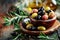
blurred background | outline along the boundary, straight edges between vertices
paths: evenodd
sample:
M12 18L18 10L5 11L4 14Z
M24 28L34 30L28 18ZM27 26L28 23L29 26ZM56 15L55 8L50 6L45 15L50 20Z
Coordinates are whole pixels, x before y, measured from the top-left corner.
M3 12L7 12L7 11L11 5L15 4L17 1L18 0L0 0L0 13Z

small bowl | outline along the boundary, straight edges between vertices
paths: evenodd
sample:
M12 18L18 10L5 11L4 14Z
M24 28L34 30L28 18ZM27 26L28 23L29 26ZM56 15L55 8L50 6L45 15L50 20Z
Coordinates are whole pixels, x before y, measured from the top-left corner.
M36 20L30 17L31 23L36 26L36 25L41 26L45 26L47 28L51 27L54 23L56 20L56 16L51 19L45 20Z
M41 32L46 34L48 34L54 31L56 28L58 28L56 23L58 23L56 22L56 16L53 18L48 20L36 20L30 17L29 17L30 18L30 21L34 26L45 26L47 28L45 31L37 31L36 29L35 31L27 30L23 24L23 22L20 22L20 29L22 30L23 33L26 33L31 35L39 35ZM52 25L55 25L56 24L56 27ZM52 31L52 30L54 30ZM55 27L55 28L54 27ZM53 28L54 28L54 29Z

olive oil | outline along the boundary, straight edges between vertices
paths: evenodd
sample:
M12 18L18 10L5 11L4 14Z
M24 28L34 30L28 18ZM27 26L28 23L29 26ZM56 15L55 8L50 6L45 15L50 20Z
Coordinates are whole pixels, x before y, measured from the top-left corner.
M30 1L28 7L34 8L38 8L42 6L42 3L37 0L34 0L31 2ZM37 4L36 2L37 1Z
M51 8L51 10L55 10L58 7L52 3L52 0L44 0L43 2L42 0L33 0L31 1L29 0L30 2L29 2L29 5L27 7L33 8L34 9L34 8L38 8L44 6L45 8L47 6ZM37 1L37 4L36 4L36 1ZM37 5L38 4L38 5Z
M51 8L51 10L55 10L57 7L57 5L54 5L52 2L52 0L45 0L44 5L42 6L47 6Z

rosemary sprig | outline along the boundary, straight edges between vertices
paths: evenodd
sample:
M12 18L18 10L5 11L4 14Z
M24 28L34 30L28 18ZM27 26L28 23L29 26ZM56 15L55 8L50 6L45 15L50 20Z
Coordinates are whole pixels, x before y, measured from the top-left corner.
M13 8L12 9L16 9L12 11L13 10L10 10L7 14L10 16L29 16L29 14L25 11L19 9L19 8L13 6L9 9Z
M51 38L43 33L39 33L41 34L37 37L40 39L45 40L54 40L54 38Z
M17 40L19 38L17 37L23 38L23 34L21 34L23 33L19 34L12 40Z
M18 36L15 36L17 37L12 40L17 40L18 37L22 35L20 33Z
M11 17L6 17L4 19L5 20L5 23L4 23L5 25L12 25L12 24L17 23L17 24L20 23L20 21L22 21L23 19L29 16L29 14L27 12L24 11L19 9L19 8L13 6L11 8L13 9L14 8L16 9L14 11L11 10L11 11L10 11L7 13L9 16L11 16ZM11 18L11 17L13 17Z
M15 8L15 10L13 12L12 10L7 13L10 17L6 17L4 18L5 22L4 25L7 26L14 25L14 26L16 30L18 27L19 30L18 26L19 28L19 23L25 18L29 16L29 14L27 12L23 11L18 8L13 6L12 9ZM17 28L16 28L16 27L17 27Z
M7 26L7 25L11 25L15 23L20 23L20 21L21 21L28 16L15 16L17 17L9 18L4 17L6 18L4 18L5 22L4 24Z
M58 6L59 4L60 6L60 0L55 0Z

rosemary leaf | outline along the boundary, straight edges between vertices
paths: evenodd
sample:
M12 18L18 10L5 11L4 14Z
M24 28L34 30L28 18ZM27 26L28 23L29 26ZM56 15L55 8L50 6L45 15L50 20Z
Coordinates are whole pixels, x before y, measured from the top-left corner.
M14 30L20 30L20 28L19 24L15 23L14 24Z

